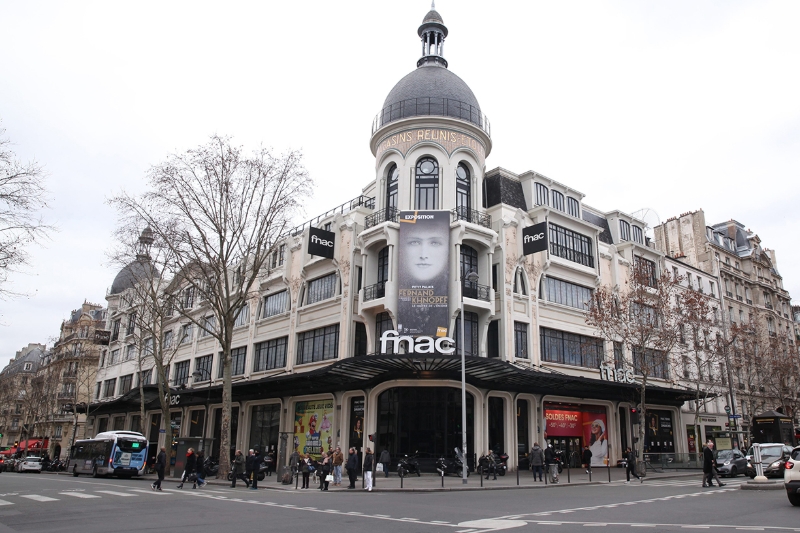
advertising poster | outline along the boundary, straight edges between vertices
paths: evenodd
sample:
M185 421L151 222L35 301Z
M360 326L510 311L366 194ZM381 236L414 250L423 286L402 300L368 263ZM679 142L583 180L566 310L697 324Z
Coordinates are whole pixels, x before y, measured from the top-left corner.
M360 449L363 445L364 404L364 399L362 397L352 399L351 407L352 405L350 420L351 432L349 445Z
M609 455L608 446L607 418L605 413L570 410L556 410L546 409L545 414L546 427L545 432L545 437L581 437L582 445L588 445L592 454L592 466L605 466Z
M298 449L299 453L304 454L309 453L314 459L319 459L321 452L326 451L333 445L333 424L334 400L317 400L317 401L299 402L295 405L294 444Z
M399 218L399 279L398 330L401 335L420 336L446 336L449 327L448 310L449 254L450 246L449 237L450 211L401 211Z

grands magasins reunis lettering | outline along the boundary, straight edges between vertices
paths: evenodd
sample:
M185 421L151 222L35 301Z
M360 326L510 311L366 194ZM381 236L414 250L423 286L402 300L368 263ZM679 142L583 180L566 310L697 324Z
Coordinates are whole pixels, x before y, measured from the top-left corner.
M465 352L468 464L474 469L475 453L489 449L509 453L511 470L517 466L534 442L550 443L568 454L591 445L596 464L615 463L633 441L630 410L636 407L636 384L624 379L626 365L636 356L629 347L603 341L585 321L585 306L598 284L624 281L633 262L645 259L664 270L666 255L641 236L646 223L619 211L602 211L585 205L583 193L533 171L518 174L499 167L487 170L484 159L493 151L489 122L471 88L450 70L441 50L448 31L438 11L430 10L417 30L423 48L416 67L392 88L373 123L369 147L375 158L375 173L368 183L352 186L357 200L288 238L256 286L258 291L237 319L233 348L232 448L274 450L282 466L294 450L315 454L334 446L364 448L372 435L375 450L387 449L393 458L417 451L429 457L451 456L461 444L461 347ZM221 376L217 341L185 327L188 334L170 367L170 386L186 385L169 413L161 413L153 396L146 397L147 419L141 423L153 449L186 438L218 456L220 438ZM110 356L126 352L126 340L112 336L99 372L87 432L132 428L140 409L138 388L101 385L139 375L134 360ZM650 453L688 452L688 436L680 407L692 396L666 376L652 376L646 404L656 426L645 446ZM108 329L134 311L122 305L133 278L123 269L108 294ZM208 315L205 301L184 302L200 318ZM169 416L174 435L158 434L161 416ZM189 377L198 369L208 378L196 383ZM173 329L180 332L186 321L175 316ZM157 389L147 373L146 395ZM538 245L531 254L524 245Z

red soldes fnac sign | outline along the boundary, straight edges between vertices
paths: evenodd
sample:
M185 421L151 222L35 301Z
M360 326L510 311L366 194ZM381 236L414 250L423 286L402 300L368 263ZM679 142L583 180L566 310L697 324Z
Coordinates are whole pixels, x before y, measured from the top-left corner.
M580 436L582 433L582 427L583 413L579 411L565 411L547 410L545 413L547 436Z

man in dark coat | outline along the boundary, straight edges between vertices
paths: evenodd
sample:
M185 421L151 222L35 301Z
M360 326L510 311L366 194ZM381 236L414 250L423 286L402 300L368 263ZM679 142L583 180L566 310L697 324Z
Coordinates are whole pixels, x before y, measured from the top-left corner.
M165 447L161 447L161 449L156 459L154 467L158 477L157 481L152 484L151 487L153 490L162 491L161 485L163 480L165 476L166 460L166 452Z
M247 487L249 488L250 484L249 480L245 476L244 471L246 462L240 450L236 450L235 455L233 462L232 477L232 483L231 488L235 488L237 479L241 479L245 482Z
M630 483L630 477L632 473L642 484L643 480L636 472L636 456L630 447L627 447L626 452L626 484Z
M582 462L585 466L585 470L587 474L591 474L591 467L592 453L589 446L585 446L582 455Z
M246 475L247 479L251 480L251 486L248 488L251 490L257 490L257 480L259 468L259 455L256 454L253 449L249 449L249 454L246 460Z
M357 479L358 457L355 448L350 447L349 451L349 455L345 466L346 466L350 484L349 483L348 489L356 489L355 483Z
M551 483L558 483L558 464L556 460L556 456L551 444L549 444L545 450L544 455L547 472L550 475Z
M386 478L389 474L389 470L391 459L388 449L384 448L380 456L379 461L383 466L383 470Z
M704 472L702 487L713 486L712 479L714 464L715 458L714 460L713 449L714 445L713 441L709 441L703 451L703 474Z
M543 481L543 473L544 457L544 453L538 443L534 443L533 447L530 452L529 457L530 464L532 469L533 473L534 480L536 480L538 473L539 482Z

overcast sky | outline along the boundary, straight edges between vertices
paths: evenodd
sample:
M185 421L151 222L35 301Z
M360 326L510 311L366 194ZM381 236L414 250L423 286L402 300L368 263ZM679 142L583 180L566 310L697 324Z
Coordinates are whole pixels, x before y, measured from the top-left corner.
M105 200L122 189L142 191L145 171L173 152L197 146L214 133L230 135L242 146L303 149L307 168L318 186L307 206L309 218L359 195L363 186L374 177L374 160L368 146L372 121L394 84L415 67L421 49L416 31L431 4L426 1L98 2L0 1L0 121L21 160L35 159L46 168L52 207L44 216L60 229L44 247L33 249L33 266L26 275L13 275L13 288L31 296L0 303L0 366L30 342L53 344L62 320L85 300L102 303L117 271L107 260L116 216ZM604 211L652 209L661 220L702 207L710 224L734 218L761 236L763 246L777 250L778 266L788 291L800 296L800 249L797 245L800 151L799 1L495 1L439 0L436 6L449 30L444 51L451 69L470 86L491 122L494 147L486 169L500 166L518 173L531 169L586 193L585 203Z

